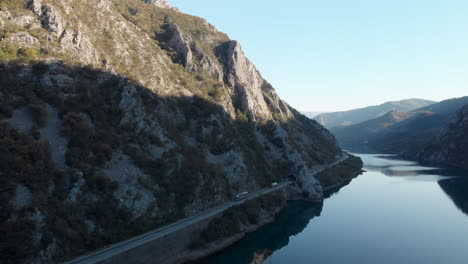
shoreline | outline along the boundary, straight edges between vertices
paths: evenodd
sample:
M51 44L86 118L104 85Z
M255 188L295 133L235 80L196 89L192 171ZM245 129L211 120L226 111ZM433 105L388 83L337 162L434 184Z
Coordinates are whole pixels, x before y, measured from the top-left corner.
M360 171L353 174L352 175L352 176L332 185L331 185L324 187L323 186L323 191L326 192L332 190L336 188L338 188L342 187L346 185L351 181L356 178L361 174L366 171L361 169L362 170L358 170Z
M263 222L258 224L249 226L244 230L240 233L228 238L218 241L213 242L204 249L191 250L187 250L184 252L182 252L182 256L178 256L173 262L167 262L173 264L195 264L216 254L232 246L238 242L242 239L248 234L254 232L260 228L275 221L277 216L280 212L286 208L287 204L280 208L275 211L273 215L263 220Z
M228 248L232 246L243 238L248 234L254 232L263 226L274 222L277 216L287 205L283 207L278 209L274 214L274 215L263 222L259 224L248 227L247 229L236 235L232 237L227 238L223 240L214 242L209 245L207 249L191 251L189 250L186 251L184 256L179 256L177 260L173 262L167 262L173 264L194 264L199 263L205 259L217 254ZM356 178L365 171L361 169L359 171L352 173L350 177L332 185L327 186L322 188L324 193L331 190L342 187L346 186L351 181ZM303 201L311 203L323 203L328 197L324 196L321 200L299 199L289 199L286 201Z

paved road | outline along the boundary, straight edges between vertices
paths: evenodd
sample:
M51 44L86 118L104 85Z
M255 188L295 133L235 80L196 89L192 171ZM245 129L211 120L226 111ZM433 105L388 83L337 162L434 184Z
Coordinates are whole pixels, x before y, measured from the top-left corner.
M251 194L242 200L229 202L188 218L179 221L164 227L151 231L147 233L123 242L115 244L101 250L65 263L68 264L88 264L97 263L115 255L146 243L153 240L164 236L188 226L199 221L218 214L233 206L241 204L248 200L253 199L283 188L292 182L283 182L272 188L265 188Z
M265 188L251 194L242 200L229 202L211 209L161 228L157 229L136 237L130 239L126 241L111 245L106 248L78 258L65 263L67 264L91 264L98 263L113 256L139 246L147 243L151 241L169 234L202 220L218 214L233 206L241 204L248 200L253 199L283 188L289 185L292 182L283 182L272 188ZM336 161L330 164L319 167L314 171L314 175L327 168L335 165L349 157L345 153Z

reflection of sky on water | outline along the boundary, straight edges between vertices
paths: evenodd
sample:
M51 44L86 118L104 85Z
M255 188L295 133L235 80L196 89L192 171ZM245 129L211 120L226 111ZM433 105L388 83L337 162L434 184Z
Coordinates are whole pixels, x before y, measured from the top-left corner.
M395 170L414 171L412 170L416 171L433 170L437 170L440 168L432 167L428 167L411 165L407 165L405 166L392 166L392 169Z
M281 221L272 225L269 231L256 233L256 237L263 237L265 241L279 239L275 242L262 243L247 239L239 243L237 247L248 248L251 256L253 251L262 252L266 247L274 252L264 263L285 264L293 263L298 264L320 263L335 264L341 263L380 264L437 264L444 263L451 264L466 263L468 256L466 248L468 244L468 178L453 177L460 174L448 170L421 166L414 162L388 158L381 155L360 155L368 171L325 200L320 216L314 218L314 212L304 218L308 213L300 213L302 209L292 213ZM212 263L239 264L251 264L245 258L241 261L240 255L227 252L224 256L230 255L229 261ZM292 225L294 231L277 237L269 235L280 230L288 230ZM268 245L278 245L270 249Z

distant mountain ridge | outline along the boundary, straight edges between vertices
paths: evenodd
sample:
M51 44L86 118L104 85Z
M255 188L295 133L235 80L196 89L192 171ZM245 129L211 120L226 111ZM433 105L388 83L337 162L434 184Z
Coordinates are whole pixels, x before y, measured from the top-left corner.
M309 118L313 119L315 117L319 115L325 113L323 112L308 112L302 111L301 113Z
M356 144L366 144L370 140L377 134L383 130L397 123L407 119L416 115L416 113L409 112L405 112L391 111L384 115L378 117L355 125L347 126L343 126L332 128L331 131L339 140L340 144L345 145Z
M328 129L341 126L347 126L360 123L369 120L373 119L386 114L391 111L395 111L406 112L414 110L423 107L436 103L433 101L422 99L417 99L413 98L404 100L387 102L379 105L366 107L347 111L338 112L321 114L313 118L322 125Z
M446 100L408 112L401 112L393 111L374 119L346 127L336 127L331 130L342 147L357 151L364 149L372 149L381 152L398 154L411 159L438 163L467 168L468 156L465 149L468 149L468 100L468 96Z

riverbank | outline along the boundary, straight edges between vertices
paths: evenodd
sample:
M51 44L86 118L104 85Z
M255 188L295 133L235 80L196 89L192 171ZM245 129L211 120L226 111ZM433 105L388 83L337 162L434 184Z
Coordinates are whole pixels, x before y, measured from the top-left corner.
M274 223L248 235L233 246L205 260L202 264L251 264L255 260L259 259L265 263L293 263L297 264L320 263L338 264L345 263L376 263L391 264L395 263L412 264L464 263L468 256L465 248L468 238L462 235L468 232L466 203L468 194L468 179L451 174L439 174L437 168L421 166L408 160L388 158L385 154L359 155L365 163L365 172L339 191L331 190L334 194L327 198L321 211L319 204L306 203L293 209L299 203L293 202L279 215ZM261 253L267 251L269 256L257 258L257 252ZM397 172L396 174L385 174L389 170Z
M289 184L286 188L277 190L267 195L260 196L259 198L248 200L240 204L235 206L178 230L155 239L151 238L148 242L127 250L108 258L104 261L100 261L99 264L141 263L146 264L152 263L165 264L195 263L232 245L243 238L247 234L252 232L263 226L275 221L278 213L282 211L286 205L286 201L293 197L303 197L303 192L298 184ZM349 158L338 162L348 163Z
M168 262L167 264L171 263L178 264L183 263L187 264L191 264L200 263L200 261L225 249L228 248L243 238L248 234L253 232L266 225L272 223L276 220L276 216L286 207L286 204L280 207L279 207L270 215L264 217L258 224L254 224L247 226L239 233L233 236L217 241L210 243L207 248L194 250L187 250L180 255L176 261L172 262Z
M320 181L323 191L326 192L336 188L342 187L358 176L364 172L362 168L363 164L362 160L358 157L349 154L349 158L340 163L335 166L326 169L315 175L315 178Z
M185 262L176 262L177 264L182 263L188 263L190 264L197 263L225 249L230 247L250 233L251 233L266 225L274 222L277 216L287 205L285 205L275 210L273 214L266 218L264 218L262 222L258 224L249 226L234 236L213 242L206 249L200 250L190 251L180 259L185 260ZM328 176L333 177L333 184L322 185L325 197L325 192L342 187L358 176L363 172L362 167L362 161L357 157L350 155L347 159L333 167L326 169L315 176L322 175L319 177L324 177ZM303 201L315 203L321 203L325 199L315 200L308 200L294 196L296 198L287 198L288 201L296 200L297 201ZM282 191L286 198L288 196L288 190ZM337 175L340 177L335 177Z

